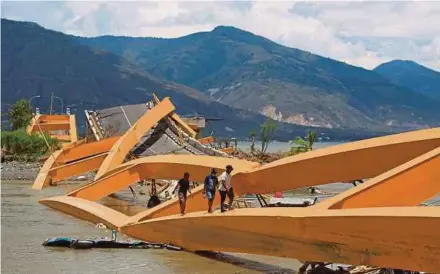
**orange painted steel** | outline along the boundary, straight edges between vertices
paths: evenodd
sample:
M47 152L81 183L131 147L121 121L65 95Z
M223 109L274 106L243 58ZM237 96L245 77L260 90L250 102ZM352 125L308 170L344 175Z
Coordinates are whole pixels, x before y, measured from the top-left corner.
M371 178L432 150L440 146L440 128L435 128L375 138L328 147L280 159L253 170L240 174L233 178L233 181L245 180L245 182L234 185L234 189L242 193L268 193L337 182L342 182L362 178Z
M196 137L197 132L195 131L186 123L174 112L170 115L170 116L173 121L186 133L191 137L194 138Z
M232 147L226 147L228 148L224 148L220 149L220 151L230 154L230 153L234 152L234 148Z
M70 197L66 196L58 196L40 200L39 203L40 203L57 210L76 217L96 224L101 223L105 224L108 228L113 229L119 229L127 220L128 216L115 210L109 208L100 204L79 198Z
M215 140L216 139L212 136L207 136L209 137L205 137L197 140L203 145L212 144L213 144Z
M51 178L49 174L52 167L56 165L56 160L62 152L62 150L58 150L54 152L53 152L51 156L47 159L42 167L39 172L32 187L33 189L37 189L40 190L50 185L51 181Z
M182 119L181 119L179 115L177 115L174 111L169 115L174 122L186 133L190 136L190 137L195 138L197 133ZM156 105L160 103L161 102L159 98L157 97L155 93L153 93L153 101Z
M73 176L75 176L99 169L107 155L107 153L100 154L85 158L81 160L75 161L75 162L52 168L49 173L52 179L52 183L55 183L64 180Z
M74 115L69 115L69 122L70 124L69 133L71 137L70 142L74 142L78 141L78 137L76 123L76 116Z
M108 138L102 140L80 144L76 146L65 149L61 155L57 158L57 162L64 163L70 162L97 154L100 154L109 151L119 138L119 136L116 136Z
M206 250L247 253L293 258L310 261L325 261L339 263L373 265L418 271L437 272L440 266L440 261L436 259L440 254L440 235L437 230L440 223L440 211L434 207L422 207L414 208L408 207L348 209L338 210L318 210L311 208L298 209L288 208L238 209L224 213L215 212L211 214L203 212L190 213L183 216L169 216L133 224L125 224L128 216L99 204L84 199L65 196L59 196L38 201L47 206L92 223L103 223L112 229L118 229L125 234L134 238L147 241L167 242L184 247L188 250ZM360 227L359 223L367 224Z
M95 179L96 180L112 169L123 163L129 152L150 129L162 119L176 109L167 96L167 98L166 98L146 113L122 136L121 136L111 149L108 156L99 169Z
M60 141L75 142L78 140L77 134L76 121L75 115L35 115L31 121L27 128L27 134L40 133L45 133L56 139ZM65 131L63 130L69 131L69 135L64 135L52 134L53 131L59 131L58 130Z
M55 183L65 179L62 174L68 175L69 177L79 175L89 171L97 170L104 160L106 154L102 154L108 152L119 137L116 136L99 141L86 143L79 141L67 145L61 149L56 151L48 158L37 176L32 188L35 189L41 189L50 186L51 183ZM98 155L98 157L90 158L90 157Z
M157 178L178 179L184 171L190 171L193 180L203 181L204 176L209 173L209 167L215 166L220 170L228 163L233 164L237 170L243 170L258 166L258 163L247 162L245 167L241 166L242 160L222 158L209 156L163 155L161 156L154 156L129 162L119 167L119 170L103 178L102 180L92 183L70 193L68 195L81 197L94 200L97 200L105 196L144 178ZM420 195L412 195L410 199L414 204L418 204L437 193L438 187L434 184L435 180L438 176L439 170L434 168L427 170L425 165L420 165L421 162L426 162L430 168L435 166L439 163L426 160L434 160L438 161L438 154L439 148L415 159L385 174L371 180L359 187L365 188L379 181L382 182L384 178L398 179L400 184L408 183L408 173L413 178L409 183L418 182L418 188L425 191L420 191ZM141 221L146 219L175 214L178 212L178 206L177 199L173 199L154 208L141 213L131 218L131 222ZM193 190L193 194L189 196L187 212L202 210L206 207L206 202L202 196L202 186ZM409 205L405 200L401 198L406 188L400 187L402 195L396 195L381 199L375 206L388 206ZM420 168L421 178L430 179L430 188L421 180L415 181L412 172ZM192 168L196 161L202 163L210 163L210 165L202 167L205 170L197 172L197 170ZM238 188L237 185L241 185L240 181L235 179L240 177L240 173L234 177L234 188ZM174 167L169 166L172 159ZM236 190L238 195L244 194ZM316 205L319 207L327 202ZM401 178L395 175L401 173ZM214 164L214 160L221 161ZM179 169L176 169L177 165L181 165ZM218 197L214 203L218 204ZM105 188L103 193L100 188ZM394 194L398 191L395 187Z
M404 206L415 206L435 196L440 193L440 145L439 147L402 165L384 173L364 183L320 203L315 206L316 208L329 209L362 208L369 207Z
M46 122L44 121L65 121L69 120L69 115L65 114L53 114L55 115L40 114L35 116L39 118L37 119L40 121Z
M440 268L440 237L438 230L440 226L440 212L438 208L430 207L413 208L409 207L399 207L395 208L381 208L330 210L313 210L309 208L267 208L237 209L222 214L216 212L212 214L201 212L191 213L184 216L171 216L154 219L122 227L121 231L128 236L147 241L169 242L175 245L184 247L188 250L204 250L258 254L299 259L309 261L317 261L363 265L375 265L384 267L431 272L438 272Z
M34 126L32 132L37 132L41 129L40 128L45 132L48 132L58 130L69 130L70 128L70 122L68 121L53 121L49 122L43 122L45 123L39 122L38 126Z
M378 195L379 200L371 199L377 203L373 206L400 206L416 205L420 203L439 192L437 184L440 171L436 168L426 169L426 167L430 167L438 166L438 162L432 162L432 160L438 160L438 156L440 148L438 148L388 172L370 180L366 183L334 197L339 201L339 196L352 196L351 193L357 189L370 189L370 186L382 186L376 182L383 183L384 179L398 179L399 186L394 183L393 193L388 193L387 197L380 196L381 190L373 195ZM143 159L141 159L124 164L118 172L112 173L116 176L105 177L110 181L95 182L100 183L106 187L115 187L111 182L118 183L117 188L122 188L121 183L125 181L126 186L141 179L147 174L139 171L145 163ZM129 218L127 223L134 223L148 219L175 214L178 214L178 204L177 199L172 199L152 209L147 210ZM206 201L202 196L203 185L192 190L193 195L189 195L188 202L187 212L192 212L206 209ZM169 170L159 162L170 162L165 159L171 156L153 156L157 159L150 159L150 163L153 162L160 165L163 169L159 171L155 170L155 176L148 174L148 178L157 177L168 176L172 177L174 175L160 175ZM414 193L413 188L406 188L407 184L414 184L416 181L418 189L426 190L419 193ZM90 188L90 184L83 187L70 193L69 195L76 195L86 189ZM313 207L315 208L321 208L333 199L331 198ZM419 179L414 177L413 171L419 169L421 173ZM202 162L212 162L213 157L205 156ZM197 179L203 178L204 174L207 174L208 170L204 172L199 173ZM176 179L188 168L176 172ZM183 155L179 155L180 163L185 162ZM237 169L245 169L250 167L238 167L235 165ZM363 206L372 206L372 203L360 205ZM220 169L226 163L219 163ZM134 177L127 179L127 173ZM135 172L132 167L139 167ZM218 197L216 197L215 204L218 204ZM250 166L258 164L249 162ZM153 170L158 168L151 166ZM163 158L159 161L157 158ZM193 156L198 158L201 156ZM97 199L102 197L94 197ZM328 206L324 206L325 210Z
M234 165L235 171L243 170L247 170L260 164L238 159L199 155L157 155L134 160L126 163L118 167L118 171L114 172L110 175L104 175L102 178L71 192L67 195L90 200L97 200L104 197L145 178L150 179L178 179L182 178L184 172L189 172L191 176L191 181L203 182L205 178L213 167L217 168L219 172L225 168L228 164Z
M335 208L367 207L406 206L417 205L430 198L440 193L440 156L440 147L415 159L384 173L353 189L346 191L315 206L317 208L329 208L328 204L334 204L334 201L344 201L343 207L339 205ZM179 205L176 197L156 207L140 213L130 218L130 223L134 223L153 218L170 215L178 214L179 210ZM189 196L188 201L187 212L192 212L206 209L206 203L202 195L203 187L199 187ZM248 172L236 174L233 178L234 193L238 196L247 193L248 182L247 175L257 171L262 168L255 168ZM268 193L273 192L272 187L282 191L292 189L288 182L294 182L287 177L283 179L279 177L273 182L278 182L274 186L265 188L267 192L261 189L257 193ZM349 201L357 201L356 206L348 204L344 197L350 197ZM359 196L351 197L352 193L358 194L358 190L363 190L367 190ZM219 197L215 197L214 202L214 206L219 204ZM277 173L276 166L272 171L275 177Z
M221 168L227 163L237 166L243 161L243 168L236 168L233 178L234 192L239 196L244 194L269 193L294 189L302 187L376 176L429 150L440 145L440 132L427 130L404 134L401 143L397 142L394 135L356 142L356 146L349 144L326 148L286 158L261 166L257 163L252 163L242 160L208 156L184 155L171 155L153 156L128 162L124 165L118 167L119 171L72 192L68 194L92 200L97 200L117 191L122 188L145 178L166 179L179 179L185 170L191 173L202 171L201 178L191 179L203 182L203 178L209 173L209 167ZM173 199L161 205L136 217L135 221L178 213L178 199ZM202 210L207 206L202 197L202 186L189 196L187 212ZM427 140L420 135L421 132L435 134L429 137L433 138ZM319 166L320 172L309 172ZM346 164L342 170L336 161L340 161L340 165ZM223 163L218 167L214 162ZM399 156L396 151L403 150ZM218 198L213 203L218 204ZM330 170L330 166L336 170ZM254 168L245 167L249 165Z
M293 258L310 261L325 261L338 263L375 265L385 267L431 272L440 271L440 236L438 229L440 222L440 210L435 207L408 207L422 202L440 192L440 168L440 128L436 128L370 139L317 150L285 158L265 165L238 159L196 155L162 155L146 157L115 166L94 182L73 191L66 196L46 199L39 202L71 215L93 222L102 222L121 231L131 237L147 241L170 242L190 250L207 250L250 253ZM190 180L202 182L213 166L221 173L227 163L235 167L232 182L237 196L249 193L267 193L361 178L372 178L367 182L319 204L308 208L269 208L237 209L224 213L206 214L207 201L202 198L203 185L196 187L188 198L186 216L173 216L179 212L178 202L175 198L131 217L114 211L92 201L100 199L142 179L179 179L186 170L191 174ZM218 204L218 196L213 203Z
M39 114L34 116L27 127L27 134L29 134L36 133L40 131L38 127L39 123L56 122L60 122L64 123L68 122L69 118L68 115L41 115Z

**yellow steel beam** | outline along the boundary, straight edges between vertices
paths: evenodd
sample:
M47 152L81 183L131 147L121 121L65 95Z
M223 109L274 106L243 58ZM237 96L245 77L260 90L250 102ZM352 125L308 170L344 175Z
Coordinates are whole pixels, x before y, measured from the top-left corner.
M61 123L65 122L69 122L69 116L67 115L43 115L39 114L34 116L27 128L27 133L30 134L33 132L38 132L39 130L37 126L37 124L46 123L57 123L61 122Z
M42 168L41 168L33 185L32 189L41 189L50 185L51 180L52 183L63 180L64 178L60 177L61 172L56 172L59 174L57 178L53 178L55 168L65 165L67 163L71 164L64 168L71 170L66 174L80 175L82 170L84 170L84 166L91 163L90 170L94 170L98 169L104 159L105 155L104 153L108 152L119 137L116 136L99 141L87 143L80 141L67 145L61 149L56 151L49 156ZM85 159L95 155L100 155L99 157L92 159L88 159L88 161L78 162L78 160ZM79 168L75 171L71 171L75 169L75 161Z
M38 115L34 115L26 129L28 135L31 135L33 133L34 127L38 122L41 116L42 115L36 114Z
M70 177L79 175L88 172L96 170L100 167L107 155L107 153L103 153L97 155L80 160L75 162L52 168L49 172L49 174L52 179L52 183L58 182Z
M40 131L40 129L45 132L48 132L58 130L69 130L70 128L70 123L67 121L51 121L49 122L43 122L45 123L40 122L34 125L32 130L31 133L38 132Z
M234 182L238 180L238 176L242 176L246 183L237 184L234 188L241 193L268 193L337 182L345 182L356 179L365 178L372 178L384 172L432 150L440 146L440 128L433 128L363 140L315 150L281 159L262 166L256 170L250 170L233 178Z
M98 200L144 178L173 179L180 179L184 172L190 172L192 181L203 182L205 177L209 174L212 167L216 167L219 171L224 170L225 166L229 164L234 165L235 171L246 170L259 165L258 163L249 162L244 160L201 155L157 155L134 160L118 167L119 170L103 177L87 185L75 190L68 194L70 196L78 197L90 200Z
M203 182L203 178L209 173L209 167L223 168L227 163L236 167L233 179L234 190L237 195L261 193L269 193L294 189L303 187L377 176L389 169L404 163L440 145L440 130L435 130L425 130L401 134L400 137L393 135L326 148L282 159L263 166L243 160L218 157L193 155L169 155L153 156L132 161L118 167L119 171L74 191L70 195L92 200L97 200L133 183L144 178L167 179L179 179L185 171L193 173L192 180ZM176 199L172 199L164 204L138 216L138 220L178 213L178 203ZM197 188L190 197L187 212L202 210L207 206L202 197L202 188ZM213 204L219 203L218 198ZM166 206L166 211L162 208Z
M108 153L103 153L97 155L80 160L67 164L61 164L57 165L55 164L56 158L50 157L40 171L33 185L32 189L42 189L58 182L66 179L70 177L79 175L88 172L92 171L97 170L102 163ZM59 151L54 152L53 156L56 157L58 153L61 153L60 149Z
M179 127L187 134L191 137L194 138L195 138L197 133L184 121L179 117L181 116L177 115L174 111L169 115L171 118L177 125ZM160 103L160 99L153 93L153 100L155 104L159 104Z
M203 145L212 144L213 144L215 140L216 139L212 136L207 136L209 137L205 137L197 140Z
M320 203L315 206L316 208L329 209L356 208L375 207L398 206L415 206L432 197L440 193L440 145L439 147L412 160L380 175L364 183Z
M40 115L35 115L26 129L28 134L37 133L47 133L52 137L61 141L76 142L78 138L77 135L76 120L75 115L42 115L38 114ZM51 134L51 131L55 131L58 130L68 130L70 135L55 135Z
M57 163L65 163L73 161L91 156L96 154L100 154L109 151L119 138L119 136L116 136L108 138L102 140L86 143L81 144L65 149L61 155L57 159Z
M48 201L52 207L86 220L107 222L129 236L142 240L170 242L190 250L212 250L251 253L294 258L310 261L324 261L353 264L367 264L385 267L432 272L440 270L440 238L436 228L440 225L440 211L434 207L387 207L376 207L380 205L410 204L430 197L440 189L434 184L438 179L440 129L431 129L371 139L314 151L286 158L263 166L242 160L207 156L185 155L161 155L131 161L107 172L98 180L68 194L71 196L97 200L141 179L148 178L178 179L186 170L192 174L191 180L202 181L212 167L217 167L221 173L225 164L233 164L236 173L233 177L233 185L237 194L280 191L300 187L370 177L385 173L335 199L326 209L318 206L301 209L284 208L240 209L221 214L217 213L194 212L206 209L206 202L201 196L203 185L196 188L188 198L187 212L192 212L182 217L178 216L158 217L177 213L178 204L176 199L164 203L150 210L129 218L125 215L102 214L101 209L90 202L81 199ZM399 203L395 197L392 204L387 202L392 190L399 187L398 197L403 197L404 203ZM414 197L404 196L417 187L414 181L418 181L418 187L428 187L426 191L416 189ZM345 208L343 207L376 206L375 208ZM359 227L359 223L368 224Z
M40 114L39 117L38 121L69 121L70 116L66 114L58 115L50 115Z
M440 234L438 230L440 223L440 211L434 207L398 207L392 208L345 209L339 210L314 210L310 208L255 208L237 209L223 213L212 213L200 212L190 213L183 216L167 216L121 227L124 234L134 238L147 241L168 242L189 250L204 250L247 253L292 258L308 261L316 261L362 265L372 265L389 268L403 269L435 273L440 270Z
M74 142L78 141L77 128L76 123L76 119L75 115L69 115L69 122L70 126L69 130L70 136L70 142Z
M108 228L113 229L119 229L127 220L128 216L107 207L98 203L93 202L79 198L70 197L66 196L58 196L40 200L39 203L40 203L57 210L76 217L96 224L101 223L105 224Z
M60 149L52 153L50 157L47 159L42 167L39 172L32 187L33 189L37 189L40 190L50 185L51 179L50 175L49 174L51 169L56 165L56 161L59 156L62 152L64 150Z
M103 163L98 172L95 178L95 181L107 172L116 167L124 162L124 160L129 152L139 141L145 134L149 130L163 118L173 111L174 111L175 107L167 97L165 99L143 115L124 135L119 138L110 151L108 156Z
M186 123L174 112L170 115L170 116L173 121L186 133L191 137L194 138L196 137L197 132L195 131Z
M226 147L228 148L224 148L220 149L220 151L230 154L230 153L234 152L234 148L232 147Z
M145 241L168 242L192 251L201 250L248 253L291 258L308 261L320 261L337 263L369 265L434 273L440 270L440 235L437 230L440 224L440 211L434 207L400 207L324 210L309 208L257 208L237 209L223 213L216 212L212 213L200 212L189 213L184 216L169 216L136 223L126 224L128 216L94 202L79 198L61 196L41 200L40 203L78 218L95 223L104 223L110 228L119 230L130 237Z
M63 149L69 149L89 142L87 139L88 138L83 138L85 139L76 140L78 141L74 142L63 144Z

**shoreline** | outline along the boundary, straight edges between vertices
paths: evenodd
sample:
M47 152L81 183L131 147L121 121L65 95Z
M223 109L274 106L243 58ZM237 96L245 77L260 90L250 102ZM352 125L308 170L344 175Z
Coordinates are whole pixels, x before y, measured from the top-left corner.
M40 170L43 165L42 163L36 162L12 161L6 161L1 164L1 180L25 180L34 181Z
M14 160L10 161L6 161L1 163L1 181L35 181L38 174L44 163L45 162L33 162L19 161ZM93 171L79 176L69 178L69 181L82 181L94 179L94 175Z

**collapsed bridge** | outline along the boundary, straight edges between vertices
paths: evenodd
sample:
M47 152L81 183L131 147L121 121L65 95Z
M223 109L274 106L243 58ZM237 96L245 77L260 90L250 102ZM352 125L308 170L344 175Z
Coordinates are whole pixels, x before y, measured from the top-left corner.
M90 128L96 140L92 142L82 141L53 153L43 167L33 187L41 189L83 172L98 170L94 180L64 195L40 200L42 204L93 223L103 223L134 238L147 241L167 241L190 250L204 250L242 252L294 258L310 261L329 261L337 263L364 264L419 271L435 272L440 270L440 235L437 230L440 223L440 210L436 207L418 207L421 203L440 193L440 128L422 130L364 140L316 150L278 160L267 165L234 158L224 152L211 147L205 140L196 140L196 131L175 113L175 108L168 97L161 101L155 97L151 103L126 107L118 107L87 113ZM187 216L178 216L178 200L173 198L133 216L129 216L98 203L100 199L144 179L177 180L187 170L194 181L202 181L212 167L223 171L227 164L234 165L233 182L237 195L270 193L369 177L368 181L318 204L304 208L253 208L237 209L224 213L206 214L206 201L202 198L203 186L196 187L188 197ZM220 204L217 197L213 204Z

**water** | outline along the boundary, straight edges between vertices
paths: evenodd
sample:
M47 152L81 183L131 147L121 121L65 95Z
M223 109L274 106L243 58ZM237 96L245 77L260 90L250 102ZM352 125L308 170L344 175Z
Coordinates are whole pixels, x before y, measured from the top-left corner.
M266 152L273 153L285 152L289 150L291 145L287 142L281 142L275 141L270 143ZM324 148L330 146L341 144L344 142L316 142L313 146L314 149ZM246 141L240 141L238 144L238 148L239 148L246 151L250 149L250 142ZM261 149L261 142L255 142L255 148L257 149Z
M62 236L75 237L82 239L101 237L111 237L111 231L96 228L91 224L41 205L36 201L43 198L64 194L68 190L67 186L52 187L39 192L31 189L31 182L19 181L2 181L1 188L2 219L1 266L2 273L134 273L262 273L294 273L300 263L295 260L252 255L207 253L200 255L187 252L175 252L166 250L140 249L101 249L79 250L64 248L42 247L42 243L46 238ZM122 239L124 235L118 234L118 239Z

